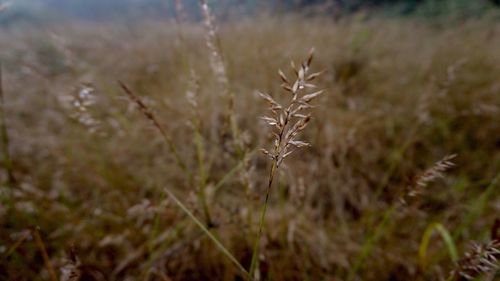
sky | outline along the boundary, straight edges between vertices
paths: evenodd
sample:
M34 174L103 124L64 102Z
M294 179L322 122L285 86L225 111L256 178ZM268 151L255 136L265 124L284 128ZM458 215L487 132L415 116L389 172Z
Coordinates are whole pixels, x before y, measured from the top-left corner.
M172 17L174 12L173 5L173 0L9 0L0 0L0 3L10 3L8 12L12 15L38 17L77 18L95 20L100 20L118 17L148 16L153 17ZM240 9L250 10L256 3L263 0L209 0L211 7L216 11L227 10L226 7L231 7L231 10ZM199 14L198 0L182 0L187 11L187 13L195 17Z

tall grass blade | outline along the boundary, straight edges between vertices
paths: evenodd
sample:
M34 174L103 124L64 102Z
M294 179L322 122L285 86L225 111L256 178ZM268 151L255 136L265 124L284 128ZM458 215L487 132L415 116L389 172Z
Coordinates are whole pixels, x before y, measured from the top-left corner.
M233 255L229 251L210 231L201 221L197 219L191 211L168 189L164 189L167 194L179 207L183 212L187 214L190 219L206 234L208 238L210 238L223 254L238 268L247 280L252 280L249 273Z
M427 256L427 252L433 233L436 232L441 236L446 245L449 255L453 262L457 262L459 258L457 249L453 239L451 235L447 229L440 223L432 223L425 229L419 248L418 256L419 258L419 264L422 271L425 272L428 262Z

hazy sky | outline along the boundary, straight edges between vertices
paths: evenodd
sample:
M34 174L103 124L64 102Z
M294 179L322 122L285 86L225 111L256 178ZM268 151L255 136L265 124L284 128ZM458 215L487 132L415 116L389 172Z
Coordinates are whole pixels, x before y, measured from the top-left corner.
M5 2L10 2L10 13L34 15L41 18L45 15L65 17L74 17L90 19L102 19L125 16L152 16L156 17L161 16L173 16L173 0L12 0L8 1L4 0L0 0L0 3ZM262 0L222 0L212 1L208 0L211 6L216 12L226 11L230 7L231 10L251 10L254 4ZM182 0L187 13L193 17L198 16L198 0Z

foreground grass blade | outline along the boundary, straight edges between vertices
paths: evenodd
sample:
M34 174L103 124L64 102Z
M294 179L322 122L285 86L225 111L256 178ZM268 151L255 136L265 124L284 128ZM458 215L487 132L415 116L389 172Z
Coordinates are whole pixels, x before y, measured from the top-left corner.
M231 260L234 264L243 274L246 279L250 280L252 279L249 273L229 251L205 226L201 221L197 219L191 211L171 192L167 189L164 189L167 194L190 218L215 244L224 255Z
M445 243L449 254L453 262L457 262L459 258L458 257L458 253L454 242L452 237L449 232L442 224L438 223L433 223L428 226L424 232L419 248L418 256L419 258L419 264L421 268L424 273L428 263L427 258L427 250L433 233L436 231L438 232Z
M50 260L47 250L38 230L38 229L35 228L32 232L35 242L41 253L47 270L49 274L51 281L58 281L58 279L55 271Z

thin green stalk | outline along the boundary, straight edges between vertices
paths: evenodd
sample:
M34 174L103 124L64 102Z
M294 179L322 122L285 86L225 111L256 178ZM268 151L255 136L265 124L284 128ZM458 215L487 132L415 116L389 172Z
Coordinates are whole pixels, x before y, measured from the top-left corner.
M14 186L16 182L13 171L13 164L12 159L9 152L9 137L6 124L5 116L4 99L3 86L2 65L0 61L0 125L1 143L1 147L3 155L3 161L7 174L7 182L10 187Z
M236 165L223 176L222 179L220 179L214 187L214 193L217 193L230 178L234 176L235 173L239 171L243 166L244 168L244 161L241 161ZM247 156L251 156L258 150L254 149L247 154Z
M473 221L481 215L486 207L489 198L491 197L498 186L498 181L500 177L500 173L498 173L494 178L486 188L486 189L474 202L470 204L471 208L466 217L464 218L462 223L454 233L452 238L456 239L460 236L463 235L465 230L469 228Z
M153 223L153 227L150 236L150 242L148 246L150 252L151 251L153 250L153 243L152 243L156 237L159 229L160 223L160 216L157 211L154 216ZM164 195L162 196L162 200L164 199L163 197Z
M197 117L194 121L195 129L195 133L196 151L199 169L199 182L198 199L203 210L205 216L206 222L207 227L213 227L213 221L212 221L208 205L206 193L206 186L207 178L205 166L204 146L202 136L200 132L200 121Z
M377 200L380 196L386 187L389 182L390 179L398 166L400 162L403 158L404 154L406 151L414 141L414 137L415 135L418 131L420 129L419 126L414 126L410 132L409 134L409 138L404 142L402 146L397 149L397 159L391 162L391 164L388 169L380 183L375 190L375 199Z
M165 187L165 191L168 195L189 217L214 243L225 256L240 270L244 277L248 280L252 280L251 276L249 273L233 255L229 251L210 231L201 221L197 219L191 211L169 190Z
M241 162L236 165L223 176L222 179L220 179L214 187L214 192L217 193L230 178L234 176L243 166L243 163Z
M168 146L170 151L174 156L176 160L178 165L185 174L191 187L194 186L194 179L193 175L187 166L183 159L179 154L176 146L171 137L164 128L154 114L147 105L143 103L141 99L136 95L123 83L119 81L120 86L131 100L137 104L138 108L143 114L146 118L150 120L160 133ZM198 199L204 211L206 220L206 226L210 227L212 226L212 222L209 214L207 202L206 203L205 187L206 177L203 164L204 160L202 154L200 154L200 149L197 149L200 166L200 189L198 193Z
M372 251L373 247L382 234L389 220L394 212L397 208L399 204L393 204L392 207L385 212L382 220L377 226L375 230L368 239L366 239L362 247L362 251L358 256L354 265L351 269L348 274L347 280L349 281L354 279L354 278L357 273L361 268L366 259Z
M205 162L203 138L200 128L201 121L196 111L195 117L193 119L197 159L199 168L198 167L199 175L199 189L197 193L197 199L204 213L207 227L212 227L213 223L207 201L206 191L207 173L205 167ZM176 1L175 6L176 10L175 15L177 26L177 34L181 47L186 45L181 29L183 23L185 19L182 14L183 5L181 1ZM191 63L188 57L186 56L184 51L180 53L182 65L185 72L192 69Z
M178 239L182 229L184 228L188 221L181 221L180 223L176 224L173 228L167 231L172 233L172 236L167 239L161 242L161 245L158 245L158 241L151 241L151 246L148 255L148 257L144 263L145 267L143 268L151 269L154 263L158 258L159 256L163 255L167 252L168 248L172 246L172 242L176 241ZM148 280L147 277L150 271L146 271L143 276L142 280ZM155 246L158 246L156 250L157 251L153 251ZM115 277L110 280L116 280L116 276L112 276ZM202 235L205 233L200 233L197 235Z
M209 228L213 226L213 223L210 214L206 192L207 178L207 167L211 163L205 164L208 162L205 158L205 147L204 140L201 128L202 121L198 109L196 98L199 87L197 78L195 73L192 70L190 88L187 92L186 95L188 101L191 105L193 113L190 119L195 141L194 141L196 156L198 167L198 183L197 196L199 204L203 211L206 220L206 224Z
M251 263L249 272L252 277L254 275L253 274L256 268L258 259L259 245L260 240L262 235L265 219L265 217L268 205L269 200L270 192L274 178L277 168L277 159L273 160L273 161L270 173L266 194L265 200L262 209L259 225L259 231L256 239L254 245Z
M188 169L186 164L178 152L178 151L173 141L170 136L166 133L162 127L158 127L158 128L161 134L168 146L170 151L174 156L178 165L187 177L190 184L192 186L194 182L194 179L192 174L189 169Z

